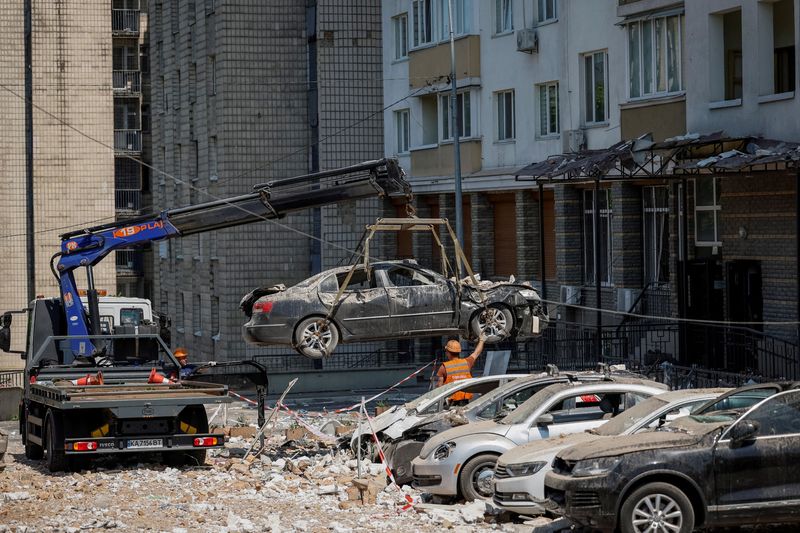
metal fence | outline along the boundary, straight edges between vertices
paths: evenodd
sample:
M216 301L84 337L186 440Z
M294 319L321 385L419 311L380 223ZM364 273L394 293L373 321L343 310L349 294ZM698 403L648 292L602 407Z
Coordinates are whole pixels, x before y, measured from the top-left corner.
M7 370L5 371L0 371L0 388L9 388L13 387L24 388L24 370Z

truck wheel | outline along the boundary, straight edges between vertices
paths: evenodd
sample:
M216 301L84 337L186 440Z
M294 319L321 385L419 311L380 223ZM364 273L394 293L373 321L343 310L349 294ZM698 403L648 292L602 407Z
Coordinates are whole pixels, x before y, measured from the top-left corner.
M23 437L25 456L27 459L34 460L41 460L45 454L42 446L32 443L27 437L27 417L28 411L26 407L22 412L21 421L21 434Z
M683 533L690 533L694 528L695 516L693 507L688 497L678 488L668 483L656 482L647 484L637 489L626 498L620 510L620 528L623 533L658 532Z
M493 496L493 483L494 471L498 456L494 454L480 454L469 460L463 467L460 474L458 483L460 492L463 497L466 501L481 500L490 500Z
M64 450L58 448L59 437L62 433L61 421L49 411L45 424L46 430L45 444L46 442L46 464L50 472L57 472L66 470L67 466L67 458Z
M479 338L481 334L486 335L486 343L490 344L499 342L509 336L514 326L514 320L511 311L506 307L499 305L489 305L486 311L482 310L477 312L470 322L470 326L472 334L475 338Z
M319 359L330 356L333 352L338 344L339 340L339 332L335 325L331 322L325 323L324 318L320 317L309 317L298 324L295 330L294 339L296 349L300 354L313 359Z
M164 463L172 467L191 466L202 466L206 462L207 453L207 449L199 449L195 450L163 452L163 457ZM187 408L179 419L187 423L189 427L194 428L193 432L202 433L208 433L209 429L207 415L203 406L195 406Z

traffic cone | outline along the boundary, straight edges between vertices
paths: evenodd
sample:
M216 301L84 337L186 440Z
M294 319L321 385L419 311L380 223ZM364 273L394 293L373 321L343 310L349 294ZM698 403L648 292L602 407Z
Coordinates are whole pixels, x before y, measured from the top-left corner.
M148 379L148 383L152 384L169 383L173 383L173 381L161 374L157 372L155 368L153 368L150 374Z
M86 376L70 381L74 385L103 385L104 382L102 372L98 370L98 373L94 376L87 374Z

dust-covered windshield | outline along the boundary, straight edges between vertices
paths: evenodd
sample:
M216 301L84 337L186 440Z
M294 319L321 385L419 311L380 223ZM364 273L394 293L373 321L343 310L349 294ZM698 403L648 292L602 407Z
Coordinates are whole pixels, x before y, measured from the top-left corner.
M654 413L664 408L668 403L657 396L653 396L624 411L603 425L593 430L593 433L602 436L613 436L622 434L632 427L647 419Z
M502 418L499 422L503 424L507 424L511 425L525 422L535 411L541 405L563 388L565 385L553 385L538 392L523 403L516 409L509 414Z
M456 382L449 383L433 389L413 400L403 405L407 409L416 409L421 405L445 393L458 387L463 384L463 382L455 381Z

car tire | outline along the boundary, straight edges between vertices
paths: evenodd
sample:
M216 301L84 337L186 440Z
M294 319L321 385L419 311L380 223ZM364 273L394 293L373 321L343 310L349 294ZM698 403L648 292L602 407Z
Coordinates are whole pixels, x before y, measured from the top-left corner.
M300 354L312 359L319 359L330 356L333 352L338 344L339 340L339 332L335 325L330 320L327 324L323 324L325 320L323 317L309 317L299 323L295 329L294 338L295 348Z
M498 456L494 454L480 454L467 461L462 468L459 477L458 485L460 494L466 501L483 500L490 501L493 496L493 492L492 481Z
M481 334L486 334L485 342L489 344L496 343L501 341L509 336L514 326L514 320L511 311L506 307L499 305L490 305L487 309L478 311L473 317L470 324L472 335L476 338L480 338Z
M65 451L57 448L58 437L62 432L61 422L58 416L49 411L45 424L46 430L45 438L46 452L46 466L50 472L58 472L67 470L68 462Z
M619 521L620 528L623 533L640 533L646 531L677 531L681 533L689 533L694 530L695 518L695 513L691 502L684 492L669 483L655 482L640 487L627 496L621 507ZM664 527L653 529L651 520L660 520L665 521L673 527Z

